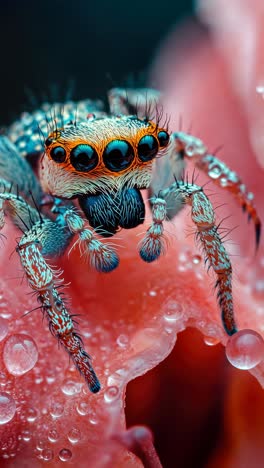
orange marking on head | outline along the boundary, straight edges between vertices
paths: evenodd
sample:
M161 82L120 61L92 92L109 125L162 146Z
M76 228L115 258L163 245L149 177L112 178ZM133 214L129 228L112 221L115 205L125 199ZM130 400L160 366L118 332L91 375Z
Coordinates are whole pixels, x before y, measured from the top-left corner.
M168 132L152 121L146 121L130 116L122 117L107 117L95 119L90 122L85 122L74 125L68 125L63 129L59 129L49 135L46 141L46 156L68 172L86 175L92 179L103 176L110 176L119 177L128 172L135 170L142 170L150 165L160 150L166 146L160 144L158 137L159 132ZM146 139L142 141L143 137L147 137Z

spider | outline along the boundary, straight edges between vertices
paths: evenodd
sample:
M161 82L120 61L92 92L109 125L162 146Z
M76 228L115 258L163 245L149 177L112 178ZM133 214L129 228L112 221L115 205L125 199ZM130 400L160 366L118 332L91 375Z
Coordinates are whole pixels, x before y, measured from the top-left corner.
M43 312L48 320L50 330L69 354L93 394L100 390L100 384L80 336L76 330L74 318L69 312L59 290L62 281L59 276L47 263L46 257L52 258L63 254L75 235L81 253L87 256L92 267L101 272L110 272L118 266L119 258L111 244L104 243L103 238L112 236L120 229L132 229L145 221L145 206L141 193L141 189L148 189L152 216L152 221L139 245L139 254L144 262L153 262L165 251L164 221L173 218L185 204L191 206L191 218L196 227L196 235L202 246L206 261L215 272L217 293L224 328L230 336L237 331L234 315L232 292L232 266L227 252L221 240L212 205L202 187L181 177L186 160L190 159L217 184L234 195L242 207L254 221L257 247L260 239L261 223L253 204L253 194L248 192L238 175L213 155L208 154L207 148L201 140L183 132L169 134L167 122L162 123L163 116L158 107L160 96L155 90L138 90L114 88L108 94L110 113L106 112L102 102L86 100L78 103L68 102L64 106L44 104L39 110L31 114L25 113L7 129L5 135L0 136L0 180L3 190L0 194L0 230L4 227L6 214L10 216L13 222L23 233L17 244L17 251L29 285L37 295ZM39 129L43 138L43 146L39 139ZM149 116L155 110L155 120ZM77 200L80 209L76 209Z

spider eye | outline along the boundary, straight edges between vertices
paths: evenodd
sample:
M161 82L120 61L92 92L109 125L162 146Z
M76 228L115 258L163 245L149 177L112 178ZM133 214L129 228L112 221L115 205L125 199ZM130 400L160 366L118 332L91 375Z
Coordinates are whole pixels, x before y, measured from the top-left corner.
M162 148L167 146L169 142L170 138L170 137L168 133L164 131L160 131L157 136L159 141L160 147L162 147Z
M65 161L66 157L66 153L65 149L61 146L57 146L53 148L52 148L50 152L50 155L53 160L57 163L61 163Z
M81 144L72 149L70 156L70 161L72 165L77 171L84 172L88 172L96 167L98 163L98 157L97 153L94 148L93 148L89 145L83 144Z
M51 145L53 141L52 139L48 137L45 141L45 146L47 147Z
M106 147L103 154L103 160L105 165L110 171L114 172L118 172L128 168L131 164L134 158L134 152L132 146L128 142L121 140L114 140L109 143Z
M158 152L158 147L159 149L158 143L155 137L151 135L146 135L140 139L138 146L138 155L141 160L141 161L146 162L151 160L155 157Z

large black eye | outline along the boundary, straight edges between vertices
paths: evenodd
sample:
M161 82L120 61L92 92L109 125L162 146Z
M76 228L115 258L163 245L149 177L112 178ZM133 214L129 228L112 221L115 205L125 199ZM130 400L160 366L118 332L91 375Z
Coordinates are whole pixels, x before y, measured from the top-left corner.
M117 172L124 170L130 166L134 158L134 152L132 146L128 142L121 140L114 140L109 143L106 147L103 154L103 160L105 165L110 171Z
M138 145L138 155L140 159L144 162L150 161L151 160L155 157L157 153L159 148L158 143L155 137L151 135L147 135L143 137L142 137Z
M61 146L57 146L53 148L52 148L50 152L50 155L53 160L58 163L61 163L65 161L66 157L66 153L65 149Z
M168 133L164 131L160 131L157 136L158 136L159 143L161 148L164 147L166 147L168 145L170 138L169 134Z
M78 171L83 172L87 172L93 169L97 166L98 162L98 157L97 153L94 148L93 148L89 145L83 144L81 144L77 146L71 151L70 157L70 161L73 167Z

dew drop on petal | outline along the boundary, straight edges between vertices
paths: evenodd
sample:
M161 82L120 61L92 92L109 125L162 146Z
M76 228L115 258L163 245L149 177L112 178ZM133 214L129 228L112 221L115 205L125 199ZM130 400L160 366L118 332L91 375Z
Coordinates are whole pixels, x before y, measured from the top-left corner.
M31 435L32 437L31 431L27 429L23 429L21 433L22 437L22 438L25 442L29 442L31 439Z
M149 294L152 298L153 297L157 296L157 292L153 290L151 290L150 292L149 290Z
M29 407L26 410L26 418L28 422L34 422L36 420L37 416L37 410L36 412L35 408Z
M76 409L79 415L83 416L87 415L90 411L90 404L88 402L84 401L79 401Z
M124 334L120 334L117 339L116 341L118 346L122 348L126 348L128 346L129 342L129 338L128 336Z
M96 414L94 413L90 416L89 420L92 425L96 425L98 422L98 418Z
M0 392L0 425L2 425L7 423L12 420L15 414L16 410L16 405L15 401L12 397L12 396L5 392Z
M82 386L83 385L79 382L78 382L71 380L65 380L62 384L62 385L61 389L64 394L68 396L72 396L77 394L80 393Z
M236 368L246 370L254 368L257 365L264 359L264 341L261 335L254 331L249 329L239 331L229 338L226 347L226 354L227 358L232 365Z
M6 320L0 316L0 341L2 341L6 336L8 332L8 324L7 320Z
M41 438L40 437L37 441L37 442L36 446L37 450L41 451L45 449L46 447L46 440Z
M77 443L81 438L81 433L79 429L77 428L73 428L69 431L68 436L68 440L73 444Z
M119 394L119 390L117 386L111 386L107 388L104 394L104 398L105 402L110 403L117 399L117 398Z
M62 402L58 400L53 400L51 404L50 411L51 416L53 416L55 418L61 417L64 411L64 406Z
M72 457L72 452L68 449L64 448L60 450L59 455L59 459L64 462L65 462L69 461Z
M204 336L204 343L208 346L214 346L218 344L219 343L219 339L213 336Z
M55 442L59 439L59 434L56 429L51 429L48 434L48 439L49 441L54 443Z
M168 300L164 307L165 311L165 315L164 317L167 322L174 322L182 318L184 313L183 308L181 305L173 300Z
M50 449L44 449L42 452L42 459L47 462L51 461L53 459L54 455L52 450Z
M25 334L14 334L9 337L6 341L3 351L3 359L6 367L10 374L17 376L22 375L26 373L34 367L37 361L38 357L38 350L36 344L33 339L29 336Z
M192 258L192 260L193 264L198 265L200 263L202 259L200 255L194 255Z

